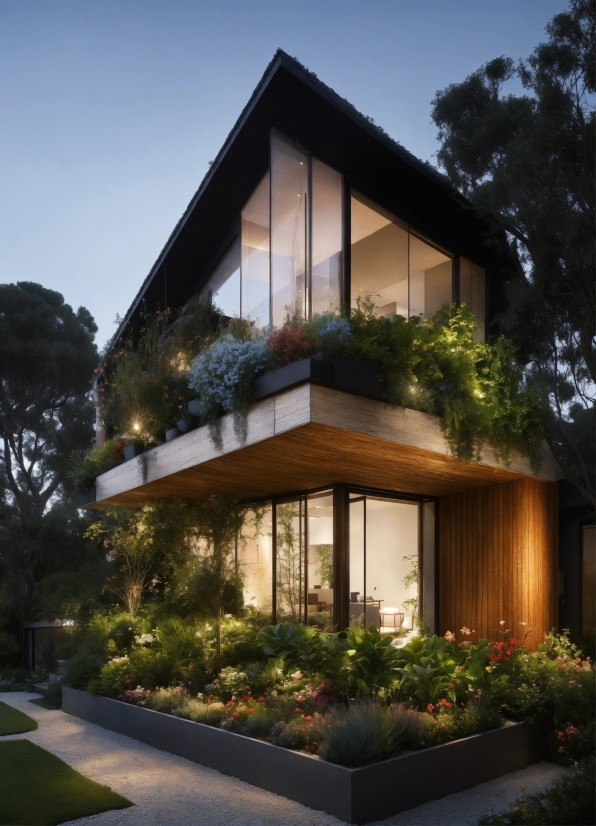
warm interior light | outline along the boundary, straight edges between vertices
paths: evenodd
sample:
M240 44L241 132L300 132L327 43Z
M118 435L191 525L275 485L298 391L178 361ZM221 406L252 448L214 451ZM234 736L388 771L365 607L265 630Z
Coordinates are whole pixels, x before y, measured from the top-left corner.
M138 422L135 422L133 425L133 430L138 431L140 430L140 426Z

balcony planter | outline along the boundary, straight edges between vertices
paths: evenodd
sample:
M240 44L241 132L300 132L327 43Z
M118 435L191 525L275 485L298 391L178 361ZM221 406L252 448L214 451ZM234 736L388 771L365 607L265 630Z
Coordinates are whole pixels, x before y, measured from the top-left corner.
M87 505L96 501L96 486L92 486L88 488L77 493L76 498L76 504L79 509Z
M394 758L359 768L351 769L247 737L111 699L64 687L62 711L161 749L327 813L349 823L362 824L378 820L526 767L528 760L528 733L526 723L509 723L497 729L419 751L411 751Z
M187 413L189 417L194 417L199 418L200 414L200 399L194 399L188 402L187 409Z
M308 381L381 401L385 398L385 389L381 367L339 355L322 352L311 357L294 362L256 378L253 383L253 400L257 401Z
M135 442L124 446L123 450L124 458L127 461L131 460L138 456L144 452L144 444L140 442Z
M181 418L177 423L177 428L182 435L198 427L199 422L199 418L195 416L191 415Z
M165 438L166 442L169 442L181 435L177 427L169 429L165 431Z

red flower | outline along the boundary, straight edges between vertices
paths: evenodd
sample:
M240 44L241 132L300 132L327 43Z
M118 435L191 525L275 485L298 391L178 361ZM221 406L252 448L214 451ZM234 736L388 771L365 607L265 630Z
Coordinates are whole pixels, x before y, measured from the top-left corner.
M295 713L301 713L302 710L298 707L297 706L294 710Z

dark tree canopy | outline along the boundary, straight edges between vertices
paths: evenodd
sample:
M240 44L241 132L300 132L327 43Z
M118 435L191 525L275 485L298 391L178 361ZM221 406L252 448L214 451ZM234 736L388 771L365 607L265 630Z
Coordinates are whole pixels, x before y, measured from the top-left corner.
M595 185L594 172L596 65L594 0L571 0L568 11L556 15L546 27L548 41L539 45L527 60L516 65L511 58L501 57L492 60L462 82L437 93L432 111L441 144L437 159L453 183L467 196L477 210L496 215L506 230L518 262L518 275L509 283L508 309L502 324L518 346L527 368L528 379L543 400L546 437L567 478L594 504L594 385L596 381L596 357L594 343L596 316L594 265ZM523 84L526 94L505 94L506 83L516 78Z
M30 603L40 581L46 575L62 569L80 553L80 518L74 506L68 502L64 485L71 450L88 448L92 441L93 407L88 396L98 356L94 338L97 327L85 307L74 312L59 293L30 282L0 285L0 571L5 602L10 596Z

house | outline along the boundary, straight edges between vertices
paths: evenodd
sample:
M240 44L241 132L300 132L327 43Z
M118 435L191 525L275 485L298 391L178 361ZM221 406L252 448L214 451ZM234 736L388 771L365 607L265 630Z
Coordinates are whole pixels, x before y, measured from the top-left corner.
M385 631L411 628L418 614L438 634L464 629L494 638L502 620L513 633L535 626L534 642L557 623L558 577L557 542L557 467L547 451L537 474L525 457L516 455L506 468L487 450L480 462L460 462L448 450L437 419L416 410L392 408L382 400L373 373L337 359L312 358L260 378L248 416L245 441L236 436L231 415L223 418L221 446L214 445L206 427L198 428L98 477L94 507L137 506L154 499L200 500L218 493L254 500L260 526L236 548L245 576L245 602L276 617L292 616L306 622L317 616L344 628L354 616ZM503 305L503 284L509 264L505 247L490 242L495 229L476 214L435 170L415 158L284 52L277 53L122 321L117 335L140 328L143 310L181 305L197 292L210 297L226 314L251 318L257 326L282 323L288 309L299 316L355 307L359 299L374 294L377 314L429 317L446 302L465 302L479 317L478 337L485 337Z

